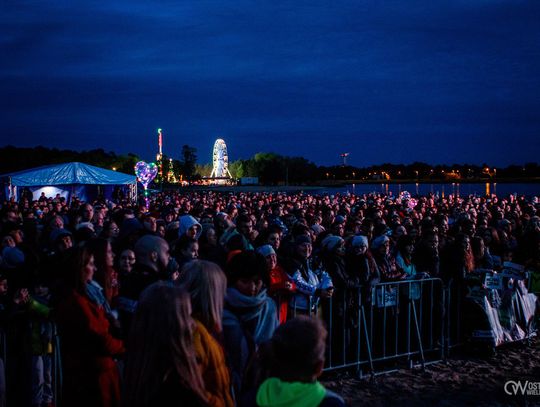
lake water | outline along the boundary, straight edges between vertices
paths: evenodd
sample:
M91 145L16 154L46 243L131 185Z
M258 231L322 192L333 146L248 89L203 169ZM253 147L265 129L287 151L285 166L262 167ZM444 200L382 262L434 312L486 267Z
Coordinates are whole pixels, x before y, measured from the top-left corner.
M455 183L441 184L419 183L395 184L397 183L382 183L378 184L352 184L340 187L325 187L320 189L321 193L353 193L359 195L373 192L393 195L398 196L402 191L407 191L412 195L425 195L433 193L439 196L447 196L450 194L454 194L466 196L471 195L484 196L494 194L502 197L512 194L524 195L528 197L536 196L540 196L540 183Z

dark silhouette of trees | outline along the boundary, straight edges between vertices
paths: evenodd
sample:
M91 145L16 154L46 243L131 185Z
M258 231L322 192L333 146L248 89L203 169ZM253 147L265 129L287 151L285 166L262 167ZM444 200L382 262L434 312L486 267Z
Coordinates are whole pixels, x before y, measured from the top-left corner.
M20 148L12 146L7 146L0 149L0 174L22 170L36 167L69 162L80 162L108 169L112 169L126 173L133 173L136 162L140 160L135 154L119 155L113 152L107 152L102 149L97 149L86 151L78 152L71 150L62 150L40 146L33 148Z
M196 148L192 147L188 145L183 145L181 152L180 165L180 171L183 175L185 180L189 181L193 180L196 173L195 170L195 166L197 162Z
M387 163L365 167L355 167L350 165L318 166L303 157L289 157L270 152L259 152L249 159L230 162L229 169L233 178L250 177L258 177L261 184L273 185L300 184L319 182L360 182L389 180L415 182L413 181L452 182L490 180L511 180L540 178L540 167L538 163L526 163L522 165L511 165L505 168L494 168L485 163L481 165L467 164L435 165L419 162L408 164L397 164ZM135 163L141 159L136 155L131 153L120 155L100 149L79 152L39 146L34 148L21 148L8 146L0 148L0 174L46 165L76 161L122 172L133 174ZM176 177L182 176L184 180L193 181L209 175L212 164L197 164L196 148L184 145L180 153L180 159L173 159L173 170ZM168 156L163 156L165 177L169 168Z

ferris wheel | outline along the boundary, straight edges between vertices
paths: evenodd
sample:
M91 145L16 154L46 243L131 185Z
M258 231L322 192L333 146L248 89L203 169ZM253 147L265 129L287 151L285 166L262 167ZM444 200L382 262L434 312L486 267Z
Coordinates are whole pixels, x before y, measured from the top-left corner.
M224 139L216 139L213 150L213 167L212 172L210 176L217 178L232 178L230 173L228 169L228 157L227 148Z

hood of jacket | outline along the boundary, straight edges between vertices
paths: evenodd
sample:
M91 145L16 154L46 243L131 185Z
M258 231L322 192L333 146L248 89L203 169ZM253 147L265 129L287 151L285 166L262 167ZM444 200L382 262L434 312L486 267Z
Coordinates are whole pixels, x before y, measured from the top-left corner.
M195 238L198 240L202 232L202 226L195 218L190 215L185 215L180 217L179 222L179 227L178 236L180 237L184 235L189 228L195 225L197 228L197 233Z
M288 406L303 407L315 407L319 405L326 396L326 390L323 385L316 381L312 383L294 382L284 382L277 378L269 378L262 383L257 393L256 400L259 407L284 407Z

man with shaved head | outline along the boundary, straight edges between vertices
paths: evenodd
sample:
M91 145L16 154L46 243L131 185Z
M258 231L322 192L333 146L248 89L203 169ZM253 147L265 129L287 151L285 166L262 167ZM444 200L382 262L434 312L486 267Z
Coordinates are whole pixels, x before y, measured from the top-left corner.
M124 335L128 335L132 317L136 308L139 297L142 291L151 284L161 279L167 279L167 268L170 260L169 245L165 240L157 236L151 235L143 235L136 243L134 249L136 257L136 262L132 272L126 275L120 286L120 295L118 299L118 303L119 315Z

